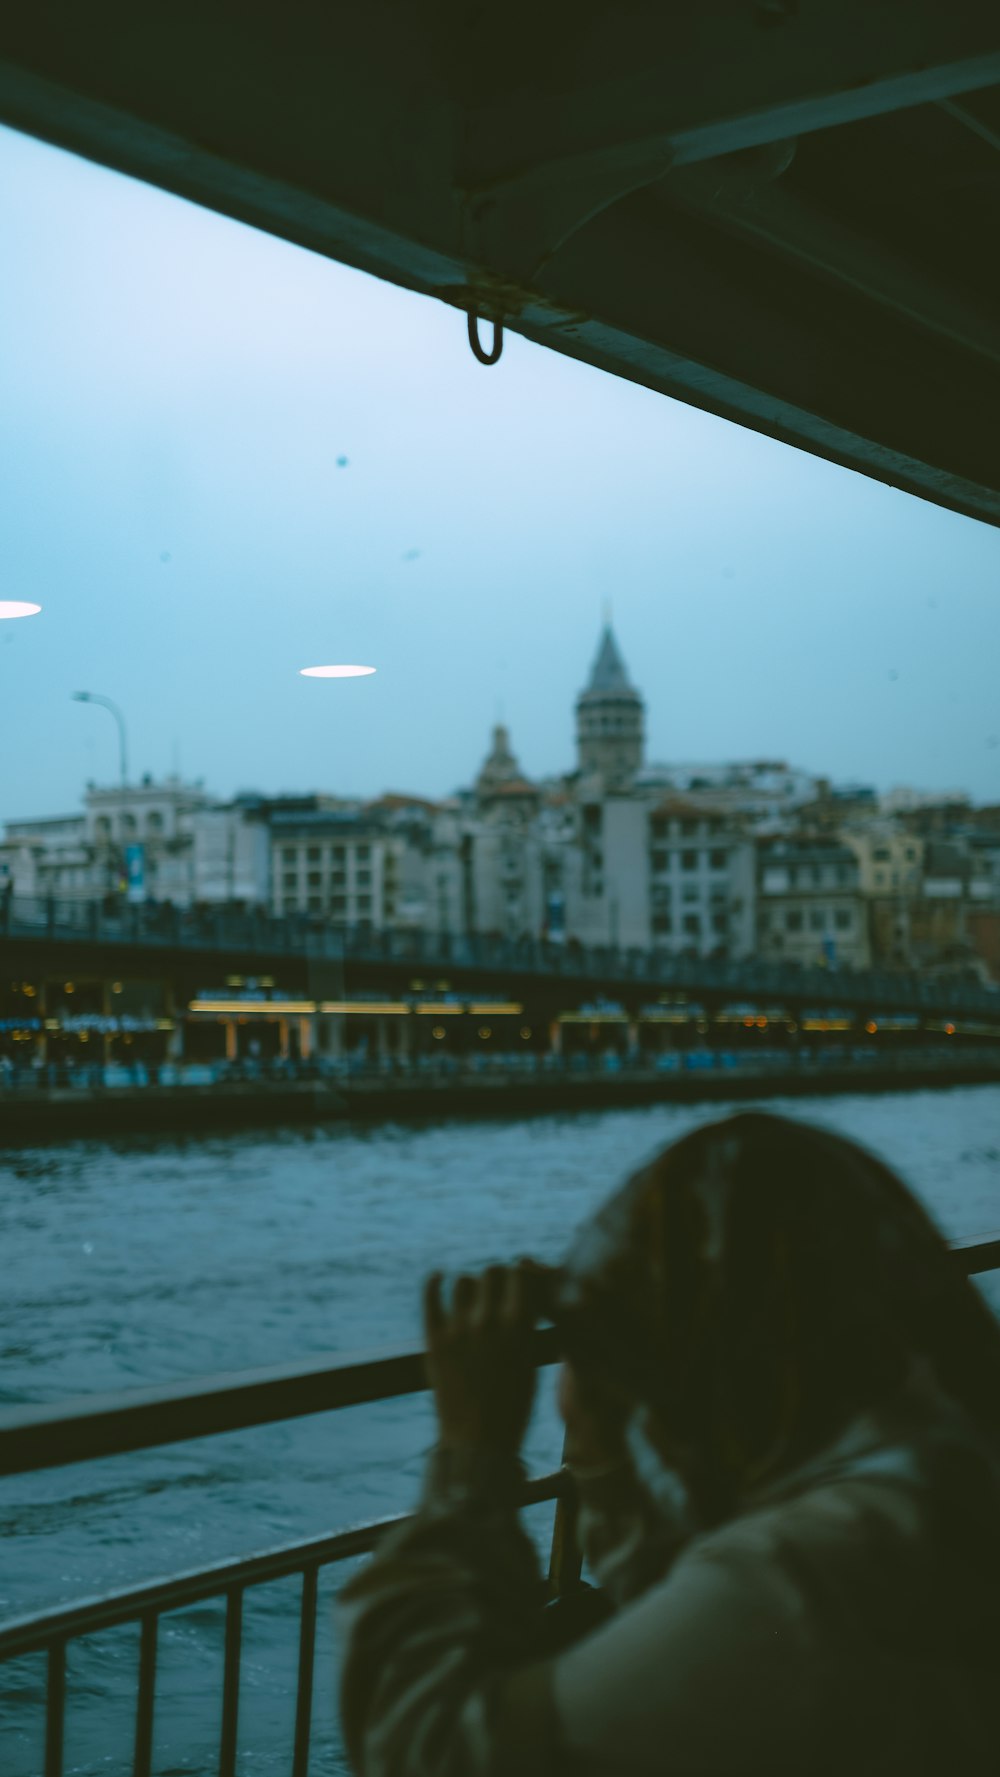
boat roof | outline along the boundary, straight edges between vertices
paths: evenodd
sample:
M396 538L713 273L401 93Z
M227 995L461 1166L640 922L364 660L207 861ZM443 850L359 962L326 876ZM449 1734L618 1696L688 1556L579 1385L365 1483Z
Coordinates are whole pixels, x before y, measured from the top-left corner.
M573 0L509 0L501 10L454 0L366 0L363 6L231 8L217 0L146 0L145 6L41 0L7 10L0 32L0 119L276 235L503 324L533 340L963 513L1000 524L1000 305L996 304L995 241L1000 199L1000 11L991 0L755 0Z

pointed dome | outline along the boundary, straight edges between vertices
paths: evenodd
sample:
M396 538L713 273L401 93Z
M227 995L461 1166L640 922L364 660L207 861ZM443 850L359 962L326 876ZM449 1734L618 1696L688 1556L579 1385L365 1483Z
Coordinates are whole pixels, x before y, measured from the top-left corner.
M644 745L644 706L640 694L631 684L611 625L605 624L588 684L576 700L578 768L587 773L598 773L609 784L622 784L632 779L642 766Z
M603 631L589 682L583 695L604 694L632 690L616 639L610 625L606 625Z
M480 771L476 786L480 795L492 793L506 784L521 780L522 776L520 765L512 750L509 732L505 724L499 723L493 727L491 749Z

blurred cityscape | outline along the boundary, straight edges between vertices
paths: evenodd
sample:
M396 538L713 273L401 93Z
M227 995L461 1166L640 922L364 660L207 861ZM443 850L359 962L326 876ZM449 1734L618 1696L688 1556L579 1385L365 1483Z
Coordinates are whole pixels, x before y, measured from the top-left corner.
M329 792L267 796L247 791L227 802L178 777L86 789L82 811L63 817L8 821L0 847L0 897L99 904L109 915L119 903L178 909L256 908L346 932L478 936L740 959L753 956L834 968L888 968L1000 980L1000 804L975 808L965 795L838 785L777 760L673 766L645 762L645 707L609 626L576 706L575 768L535 782L522 773L508 729L499 723L473 784L438 801L390 792L366 803Z
M883 1079L997 1075L1000 1047L1000 805L974 808L967 797L836 784L779 761L662 767L645 761L645 706L608 625L576 707L575 768L538 782L524 776L507 728L499 723L473 784L439 801L391 792L367 802L327 792L215 799L200 782L128 780L122 729L122 781L115 787L88 786L78 814L9 822L0 847L0 1085L24 1092L206 1084L391 1074L397 1098L427 1074L532 1073L552 1095L554 1074L576 1069L697 1072L731 1091L734 1070L808 1084L817 1065Z

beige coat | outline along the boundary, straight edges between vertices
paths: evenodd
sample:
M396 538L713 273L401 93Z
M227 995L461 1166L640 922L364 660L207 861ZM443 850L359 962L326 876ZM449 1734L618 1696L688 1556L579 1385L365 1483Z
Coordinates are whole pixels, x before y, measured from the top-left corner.
M885 1411L858 1419L824 1455L746 1504L739 1516L704 1534L684 1534L662 1498L656 1507L630 1465L581 1480L581 1532L592 1571L617 1608L606 1623L556 1657L536 1656L541 1584L536 1558L510 1503L519 1471L480 1452L435 1452L418 1514L390 1536L341 1594L348 1636L342 1683L343 1722L350 1757L362 1777L640 1777L731 1777L735 1773L951 1776L1000 1770L1000 1503L995 1469L968 1424L926 1381L917 1379Z

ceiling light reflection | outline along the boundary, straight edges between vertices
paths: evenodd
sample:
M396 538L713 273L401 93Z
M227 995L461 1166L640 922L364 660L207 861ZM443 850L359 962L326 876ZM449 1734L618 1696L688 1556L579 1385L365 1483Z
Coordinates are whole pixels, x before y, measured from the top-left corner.
M39 613L42 607L38 604L33 602L13 600L0 600L0 620L7 619L23 618Z

